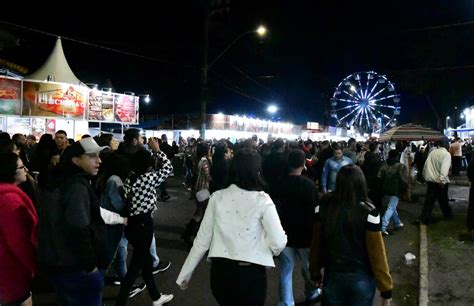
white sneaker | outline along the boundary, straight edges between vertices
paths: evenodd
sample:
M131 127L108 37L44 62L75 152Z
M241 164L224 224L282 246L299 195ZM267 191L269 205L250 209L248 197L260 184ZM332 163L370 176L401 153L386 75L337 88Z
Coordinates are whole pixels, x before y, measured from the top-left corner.
M153 301L153 306L160 306L167 303L173 299L174 297L174 295L172 294L161 294L161 296L158 301Z

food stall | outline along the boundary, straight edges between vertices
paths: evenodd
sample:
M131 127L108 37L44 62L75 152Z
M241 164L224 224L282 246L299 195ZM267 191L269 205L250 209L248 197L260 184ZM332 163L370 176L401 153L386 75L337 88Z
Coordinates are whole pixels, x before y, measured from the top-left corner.
M119 123L123 125L133 125L138 124L139 112L139 97L98 90L89 88L76 77L67 63L62 47L61 41L59 37L51 54L43 66L35 72L23 79L4 76L0 76L0 130L11 134L20 133L27 135L32 134L38 137L45 133L53 134L58 130L65 130L70 138L79 139L85 134L89 133L89 122Z

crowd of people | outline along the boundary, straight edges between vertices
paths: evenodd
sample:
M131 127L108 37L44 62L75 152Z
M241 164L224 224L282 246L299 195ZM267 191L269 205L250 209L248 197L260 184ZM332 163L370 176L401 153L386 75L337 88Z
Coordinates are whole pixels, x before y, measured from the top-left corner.
M211 262L211 291L220 305L264 305L266 293L266 267L275 267L274 257L280 261L279 305L295 305L292 278L296 262L301 260L306 300L311 303L322 299L325 305L372 305L377 286L386 305L390 304L393 283L389 271L383 237L404 228L396 209L400 200L410 200L410 185L415 182L427 184L427 192L419 222L431 224L434 204L437 199L445 219L453 217L448 198L449 174L458 175L461 169L467 169L469 178L474 181L474 163L464 164L462 156L464 143L457 139L450 145L447 139L427 144L358 142L351 138L348 142L285 141L277 139L265 143L255 137L235 143L225 140L207 142L201 139L182 139L169 145L165 134L160 139L143 137L137 128L126 131L122 142L105 133L93 138L87 135L77 142L69 141L65 130L43 135L37 144L35 136L0 134L0 305L32 305L31 283L38 273L45 274L54 288L58 305L101 305L106 275L112 276L113 283L120 286L115 305L125 305L128 299L147 289L153 305L164 305L173 299L173 294L161 294L153 275L168 269L171 263L157 256L152 215L158 201L167 201L166 180L173 172L172 160L177 155L182 156L184 189L195 202L195 210L181 236L190 249L176 282L183 291L190 285L193 272L206 253ZM467 222L474 239L474 197L471 192ZM133 248L131 259L127 262L128 246ZM144 282L136 282L140 275ZM393 220L393 230L388 227Z

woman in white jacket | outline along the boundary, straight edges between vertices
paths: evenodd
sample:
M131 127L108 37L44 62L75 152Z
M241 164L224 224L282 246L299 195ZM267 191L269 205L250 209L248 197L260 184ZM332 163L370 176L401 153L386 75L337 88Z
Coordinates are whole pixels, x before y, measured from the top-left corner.
M230 186L212 194L201 225L193 246L183 266L176 282L184 291L187 287L193 272L205 253L209 250L208 258L211 262L211 289L214 296L220 305L264 305L266 293L266 272L265 267L274 267L273 256L277 256L286 246L287 238L281 224L274 204L269 195L262 191L261 166L261 159L257 152L249 149L241 149L233 158L230 171Z

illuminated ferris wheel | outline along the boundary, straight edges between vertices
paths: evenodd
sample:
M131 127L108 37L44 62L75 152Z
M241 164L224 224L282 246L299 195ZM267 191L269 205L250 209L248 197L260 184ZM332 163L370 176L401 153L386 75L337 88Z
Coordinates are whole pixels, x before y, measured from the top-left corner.
M400 114L400 98L395 89L394 84L387 79L385 75L380 75L373 71L353 73L342 80L336 88L331 100L331 117L335 119L338 126L344 126L349 128L353 126L357 128L360 132L371 133L381 133L389 127L394 125L396 121L396 116Z

